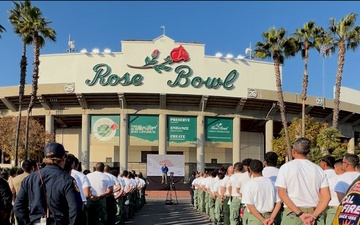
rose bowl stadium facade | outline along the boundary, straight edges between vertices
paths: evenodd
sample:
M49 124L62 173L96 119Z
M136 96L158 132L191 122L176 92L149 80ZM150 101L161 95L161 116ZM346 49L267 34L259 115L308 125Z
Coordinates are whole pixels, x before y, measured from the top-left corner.
M78 157L83 162L83 167L92 169L93 163L104 162L113 166L119 166L121 170L132 169L146 173L146 159L148 154L171 155L184 155L186 176L191 171L202 171L222 165L228 165L248 157L262 159L265 152L272 151L272 139L279 134L282 127L278 107L273 64L254 60L209 56L205 56L205 44L176 42L167 36L163 35L155 39L147 41L127 40L121 42L121 52L73 53L41 55L39 86L36 103L32 115L45 125L46 131L55 133L56 141L63 144L68 151ZM340 106L339 130L349 141L349 151L353 151L360 126L360 101L353 97L360 92L344 89ZM333 100L309 96L306 102L306 114L320 121L332 121ZM2 116L18 116L18 86L1 87L0 111ZM288 121L301 116L301 95L293 93L284 93ZM31 86L26 85L24 104L29 103Z

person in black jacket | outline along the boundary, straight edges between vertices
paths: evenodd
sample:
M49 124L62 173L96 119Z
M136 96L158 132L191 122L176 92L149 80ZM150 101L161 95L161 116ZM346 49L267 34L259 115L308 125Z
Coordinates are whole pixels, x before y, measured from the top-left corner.
M12 193L9 186L8 182L5 179L1 178L0 179L0 224L3 225L10 225L10 213L13 207L12 206Z
M62 144L54 143L50 143L45 147L44 152L45 156L44 161L46 165L45 167L31 174L24 179L22 183L14 205L14 210L15 216L19 225L32 225L40 223L41 218L46 217L46 225L75 225L82 210L82 202L79 189L76 184L76 182L68 173L63 170L66 159L66 152Z

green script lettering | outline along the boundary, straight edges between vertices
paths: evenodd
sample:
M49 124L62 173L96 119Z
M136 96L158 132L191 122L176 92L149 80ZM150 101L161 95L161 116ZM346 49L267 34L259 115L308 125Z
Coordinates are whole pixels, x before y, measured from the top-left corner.
M117 74L111 74L111 67L106 64L102 63L98 64L93 67L93 72L94 70L95 74L92 80L88 79L84 83L89 86L93 86L97 83L98 83L102 86L114 86L118 85L127 86L131 85L138 86L142 85L144 77L140 74L135 74L135 75L131 77L130 73L126 73L122 76L118 76Z
M179 65L174 70L177 75L174 81L170 80L167 81L167 85L171 87L182 87L182 88L190 86L190 85L195 88L200 88L204 86L209 89L218 89L222 86L225 90L231 90L235 88L234 82L236 81L239 75L237 71L233 70L226 76L224 80L221 78L214 78L208 77L205 79L199 76L196 76L192 78L193 74L193 70L189 66L185 65ZM85 80L85 84L89 86L93 86L98 83L102 86L115 86L119 85L126 86L132 85L137 86L143 85L144 76L140 74L136 74L132 76L128 72L121 76L111 73L112 70L111 67L104 63L94 65L93 70L95 73L94 78Z
M178 75L174 82L173 82L170 80L167 81L168 86L173 87L177 86L182 87L188 87L190 83L189 77L190 77L193 73L192 69L188 66L184 65L180 65L175 68L175 71ZM180 82L183 80L183 83Z
M226 90L231 90L235 88L234 83L237 79L239 74L238 73L236 70L232 70L226 77L224 81L224 85L223 85Z
M181 65L177 67L176 66L175 71L178 75L174 81L170 80L167 81L168 86L173 87L187 87L191 84L192 87L196 88L200 88L204 85L209 89L217 89L221 87L221 85L224 89L228 90L232 90L234 87L235 89L234 83L237 79L238 77L238 73L236 70L232 70L226 77L223 81L221 78L213 78L209 77L205 80L199 76L197 76L191 79L190 77L193 75L193 71L189 66L183 65Z

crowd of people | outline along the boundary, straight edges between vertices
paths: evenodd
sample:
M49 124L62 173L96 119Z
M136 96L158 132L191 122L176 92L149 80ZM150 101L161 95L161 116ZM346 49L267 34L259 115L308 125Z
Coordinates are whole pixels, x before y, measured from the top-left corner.
M328 155L323 156L319 165L308 160L307 156L310 152L310 141L306 138L298 138L293 145L292 154L294 159L277 168L278 155L274 152L266 152L263 161L256 159L247 158L227 168L222 167L211 172L199 173L193 173L190 179L191 191L191 202L195 209L207 215L210 221L217 225L295 225L299 224L312 225L330 225L333 221L340 203L346 194L351 184L359 178L359 157L355 154L346 153L340 160ZM67 153L62 145L57 143L49 143L44 150L44 159L41 165L25 159L21 164L21 169L13 171L0 179L0 225L7 225L108 225L123 224L134 217L136 212L146 204L145 193L147 182L140 172L123 170L120 175L119 171L100 162L95 165L93 173L88 170L82 171L80 161L73 155ZM162 182L167 182L166 176Z
M14 174L0 178L0 225L7 225L13 224L18 225L107 225L123 224L128 220L134 218L136 212L142 208L146 202L145 194L147 182L142 173L136 174L135 170L131 171L124 170L120 175L118 170L110 167L101 162L96 164L93 172L81 170L81 164L75 156L67 153L62 145L58 143L50 143L45 147L43 164L39 165L29 160L24 160L21 164L21 168Z
M192 203L195 209L207 215L212 224L237 225L296 225L300 224L311 225L331 225L334 219L340 203L350 186L359 176L359 157L355 154L346 153L340 160L329 155L323 156L319 165L308 160L307 156L310 152L310 141L306 138L298 138L293 145L292 154L294 159L277 168L278 155L274 152L265 152L264 161L247 158L227 168L221 167L211 172L197 173L191 180Z

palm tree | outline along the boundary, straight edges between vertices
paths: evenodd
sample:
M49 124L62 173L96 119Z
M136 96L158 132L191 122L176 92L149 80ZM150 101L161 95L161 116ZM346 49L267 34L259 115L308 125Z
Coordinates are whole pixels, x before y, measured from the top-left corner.
M317 27L314 21L309 21L303 25L303 28L298 28L293 35L299 46L299 51L301 51L301 55L304 61L304 70L302 86L302 126L301 133L302 137L305 137L305 102L307 98L308 78L308 67L309 49L314 48L320 52L320 47L323 42L324 37L325 33L324 29L321 27Z
M29 128L29 118L35 103L35 100L37 95L39 72L39 65L40 63L39 58L40 54L40 50L45 44L45 40L48 39L54 42L56 41L56 33L49 25L51 22L46 21L46 18L43 17L40 9L34 6L29 8L22 16L24 20L24 23L19 30L22 33L28 33L31 37L31 42L34 47L33 75L32 76L32 89L30 101L27 110L26 130L25 143L25 158L28 159L28 150Z
M357 14L351 13L342 18L337 24L335 18L330 18L330 25L329 30L332 35L332 39L333 43L332 48L334 50L338 48L338 63L336 77L335 90L334 103L333 116L332 127L337 129L338 125L339 114L340 98L340 92L342 76L344 66L346 50L351 50L355 51L359 44L360 32L360 26L355 26Z
M26 75L27 65L26 46L32 42L32 38L28 30L24 29L24 26L26 26L23 15L26 14L31 7L30 1L26 0L25 3L19 2L14 2L14 9L7 11L10 13L9 20L13 27L14 32L22 39L23 47L23 52L20 63L20 74L19 97L19 113L18 117L16 134L15 139L15 166L18 166L18 157L20 126L22 115L22 106L25 87Z
M4 32L5 31L7 30L1 25L0 26L0 34ZM1 34L0 37L1 39Z
M263 59L268 58L272 58L274 65L276 81L277 90L278 98L278 103L280 110L281 118L285 134L288 156L289 160L292 160L291 148L290 139L288 131L288 126L286 116L285 105L282 88L282 83L281 79L280 66L284 63L285 57L294 56L298 50L298 46L295 39L289 37L285 37L286 30L282 28L278 29L271 27L268 32L263 32L262 36L264 41L265 42L256 42L255 57Z

